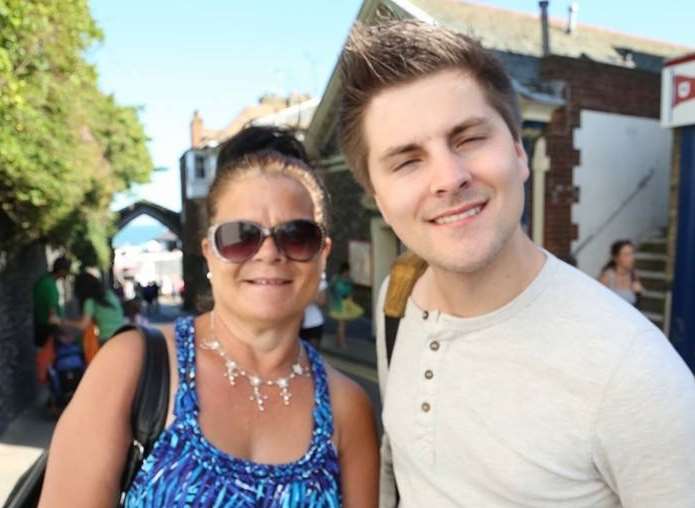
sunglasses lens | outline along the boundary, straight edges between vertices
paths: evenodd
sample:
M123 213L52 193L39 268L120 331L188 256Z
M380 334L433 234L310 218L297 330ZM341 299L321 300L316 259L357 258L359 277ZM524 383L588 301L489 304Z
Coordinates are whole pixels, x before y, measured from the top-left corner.
M260 244L261 236L261 231L255 224L238 221L221 224L215 232L214 241L217 249L221 256L230 261L235 262L241 262L250 258L257 251Z
M294 220L281 225L275 230L275 237L279 247L289 259L296 261L307 261L311 259L318 253L322 246L323 242L323 232L319 225L312 221L308 220Z

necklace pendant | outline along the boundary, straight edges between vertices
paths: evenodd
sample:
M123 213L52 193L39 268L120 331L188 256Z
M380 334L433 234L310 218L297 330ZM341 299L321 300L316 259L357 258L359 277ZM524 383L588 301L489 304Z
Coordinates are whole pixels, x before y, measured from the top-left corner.
M236 362L232 360L226 359L225 362L226 372L226 376L230 384L230 385L234 386L236 383L236 378L238 375L238 370Z
M257 385L252 385L252 394L249 398L249 400L257 402L256 403L259 411L263 412L265 408L264 407L264 403L268 397L263 395L260 391L260 384Z

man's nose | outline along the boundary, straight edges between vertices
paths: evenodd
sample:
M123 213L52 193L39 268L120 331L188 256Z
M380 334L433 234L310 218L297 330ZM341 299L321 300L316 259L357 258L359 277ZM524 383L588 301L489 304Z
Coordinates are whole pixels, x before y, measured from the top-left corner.
M448 148L437 153L432 159L432 171L431 190L433 194L441 195L458 191L468 185L472 178L472 176L462 156Z

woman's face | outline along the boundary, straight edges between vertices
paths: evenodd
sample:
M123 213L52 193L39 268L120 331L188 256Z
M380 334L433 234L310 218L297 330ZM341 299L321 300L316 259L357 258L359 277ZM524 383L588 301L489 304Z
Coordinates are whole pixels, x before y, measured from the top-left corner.
M326 239L324 246L316 257L306 263L288 260L277 248L270 236L264 240L258 252L244 262L232 263L221 260L214 252L207 239L202 242L203 253L207 261L210 272L215 306L251 325L267 326L280 325L292 320L298 320L316 293L330 248L330 240ZM290 177L270 175L252 175L230 182L219 196L216 216L211 219L211 224L240 220L251 221L268 228L296 219L314 220L314 207L309 193L300 183Z
M634 247L629 244L625 244L620 250L617 255L615 259L616 265L624 269L628 270L632 270L634 267Z

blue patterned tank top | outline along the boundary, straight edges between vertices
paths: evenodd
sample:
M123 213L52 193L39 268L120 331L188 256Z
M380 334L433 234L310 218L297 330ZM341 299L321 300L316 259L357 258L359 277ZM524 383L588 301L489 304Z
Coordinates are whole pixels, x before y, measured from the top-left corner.
M160 435L136 476L125 500L125 506L131 508L137 507L264 508L336 508L341 506L338 456L332 440L333 422L326 372L318 353L308 344L304 344L312 370L314 385L313 433L308 451L297 461L284 464L260 464L234 457L216 448L203 435L198 420L199 408L196 384L194 327L192 317L178 318L175 325L179 384L175 398L174 420Z

